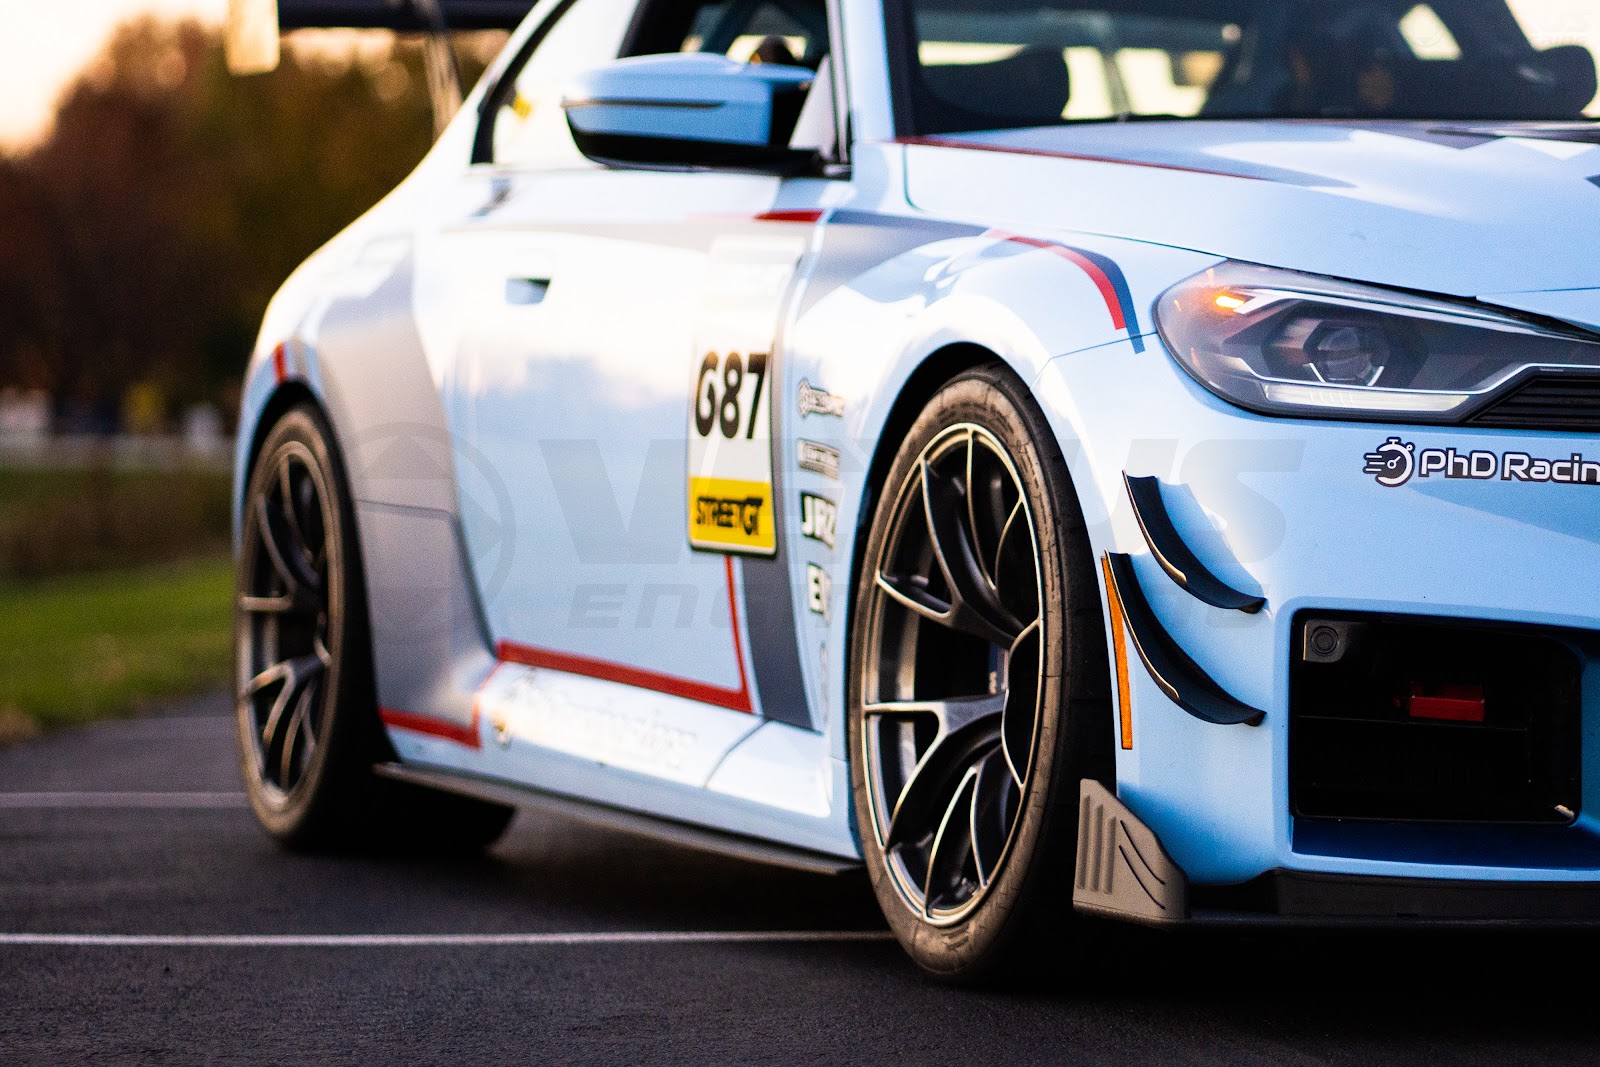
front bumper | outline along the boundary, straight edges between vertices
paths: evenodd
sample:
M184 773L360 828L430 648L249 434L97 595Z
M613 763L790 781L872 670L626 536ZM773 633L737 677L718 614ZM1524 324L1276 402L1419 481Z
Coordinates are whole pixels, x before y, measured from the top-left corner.
M1073 903L1076 911L1157 927L1184 925L1337 927L1342 925L1427 927L1600 926L1600 883L1489 881L1317 873L1279 868L1234 885L1195 886L1167 853L1156 834L1101 784L1087 779L1081 783L1079 845Z
M1296 818L1290 806L1292 673L1298 652L1296 619L1321 615L1417 617L1576 635L1580 648L1577 776L1583 798L1600 796L1600 484L1501 478L1453 477L1418 471L1402 485L1384 485L1370 469L1369 456L1395 435L1422 450L1600 458L1594 437L1438 426L1400 430L1382 425L1264 418L1230 407L1195 385L1155 343L1139 354L1114 346L1054 359L1035 386L1063 444L1098 557L1125 554L1160 626L1209 679L1242 705L1266 713L1258 726L1202 721L1171 698L1136 659L1130 664L1131 744L1116 753L1116 794L1157 836L1189 884L1227 886L1355 878L1392 888L1419 881L1527 887L1600 884L1600 819L1581 809L1559 839L1541 833L1460 837L1453 832ZM1266 602L1257 613L1218 608L1179 586L1153 557L1128 501L1124 476L1158 478L1179 534L1210 571L1231 589ZM1299 889L1256 896L1304 899Z

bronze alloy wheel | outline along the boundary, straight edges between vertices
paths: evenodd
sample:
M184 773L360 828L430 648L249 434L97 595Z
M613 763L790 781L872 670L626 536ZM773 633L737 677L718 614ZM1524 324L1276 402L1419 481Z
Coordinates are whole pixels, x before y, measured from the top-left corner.
M336 473L319 425L306 413L295 411L275 426L258 457L244 509L236 594L236 655L240 755L254 805L270 826L289 831L299 810L307 807L332 738L333 712L340 690L349 614L346 603L346 520Z
M236 584L236 659L238 734L242 774L257 818L271 834L292 847L424 851L473 851L494 841L511 821L512 808L386 780L372 773L373 764L394 759L377 717L371 645L353 508L331 432L317 410L303 406L289 409L272 427L257 453L243 506Z
M908 431L884 481L861 558L851 629L849 726L853 791L866 865L891 927L917 963L938 977L965 982L988 980L1041 943L1040 932L1069 928L1078 789L1082 777L1109 778L1111 723L1104 623L1087 537L1062 455L1025 387L1003 368L989 366L963 374L937 393Z
M962 422L944 429L923 451L897 493L881 555L871 563L875 594L867 609L867 641L877 652L861 677L862 757L869 777L872 829L885 852L892 882L905 903L929 923L957 922L979 903L1005 861L1033 761L1041 693L1039 645L1051 637L1040 611L1043 590L1032 519L1013 465L1002 444L982 426Z

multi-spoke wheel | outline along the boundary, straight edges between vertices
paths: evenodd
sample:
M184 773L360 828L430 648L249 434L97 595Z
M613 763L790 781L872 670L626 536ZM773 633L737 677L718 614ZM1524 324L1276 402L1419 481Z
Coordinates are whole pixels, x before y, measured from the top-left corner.
M273 452L251 511L251 527L244 532L248 561L242 566L238 591L241 736L265 802L281 808L302 782L316 753L326 714L324 697L334 657L330 645L330 621L341 623L344 613L339 583L330 583L330 561L337 577L340 559L329 560L330 529L338 530L338 520L330 514L330 486L314 454L302 441L286 440ZM342 626L332 642L335 647L342 643Z
M268 831L291 846L403 846L473 848L492 842L510 821L511 809L386 781L371 774L372 763L390 757L376 717L370 649L351 503L328 431L314 410L295 407L275 423L257 454L244 501L236 596L237 717L241 766L254 811Z
M884 484L862 559L852 631L850 716L853 780L868 868L891 925L916 960L935 974L960 981L984 977L1021 945L1023 930L1071 909L1069 886L1047 900L1052 873L1071 872L1078 780L1104 774L1110 750L1105 652L1098 596L1082 521L1061 455L1025 389L1000 369L980 369L954 380L931 401L905 439Z

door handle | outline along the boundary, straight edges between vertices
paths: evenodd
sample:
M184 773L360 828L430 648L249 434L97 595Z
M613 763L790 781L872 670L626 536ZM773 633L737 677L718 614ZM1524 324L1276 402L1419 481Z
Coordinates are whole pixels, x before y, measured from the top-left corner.
M507 279L505 285L505 300L507 304L519 306L538 305L544 301L550 286L550 278L513 277Z

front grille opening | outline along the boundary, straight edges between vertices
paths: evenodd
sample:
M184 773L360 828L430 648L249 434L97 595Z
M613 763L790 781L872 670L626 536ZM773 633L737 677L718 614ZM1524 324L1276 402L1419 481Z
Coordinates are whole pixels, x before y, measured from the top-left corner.
M1600 377L1589 375L1546 375L1534 377L1469 419L1475 425L1499 428L1520 428L1591 433L1600 432Z
M1581 659L1565 642L1547 632L1489 627L1418 617L1301 615L1296 618L1296 643L1290 681L1290 797L1292 814L1305 818L1472 823L1568 824L1580 809Z

